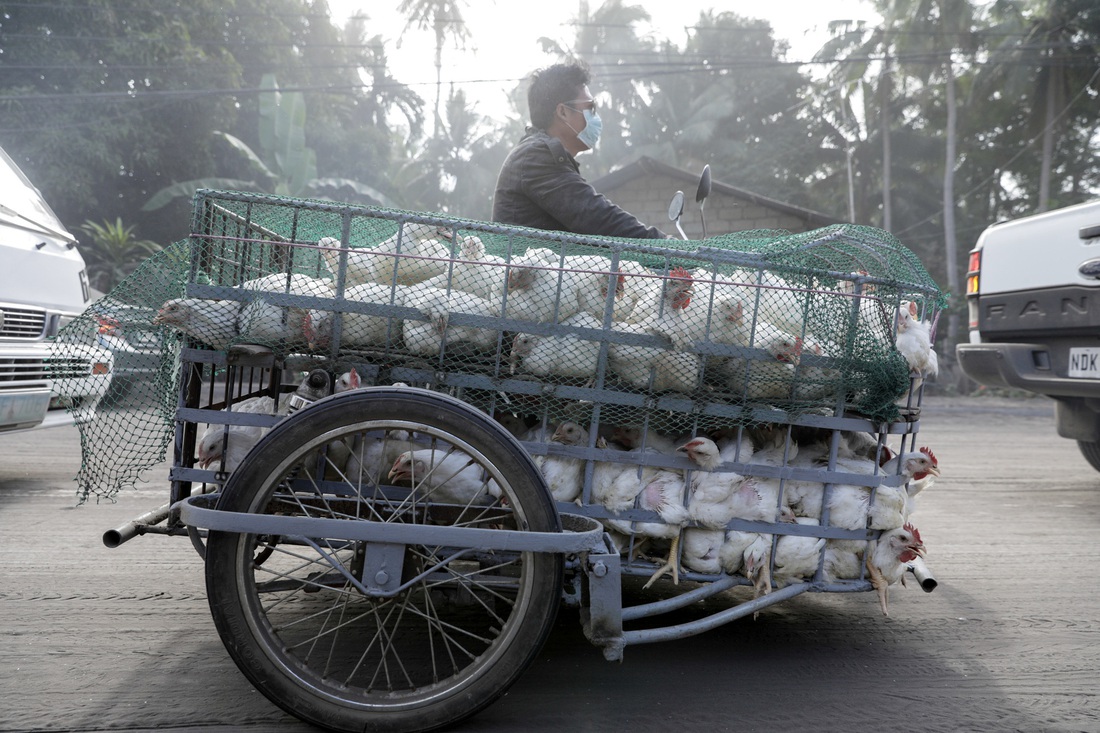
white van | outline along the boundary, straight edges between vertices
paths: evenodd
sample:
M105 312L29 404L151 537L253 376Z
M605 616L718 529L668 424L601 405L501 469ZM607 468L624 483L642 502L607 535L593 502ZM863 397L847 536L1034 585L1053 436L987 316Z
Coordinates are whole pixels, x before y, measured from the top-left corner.
M67 231L33 185L3 150L0 148L0 433L64 425L91 419L96 406L109 387L113 369L112 353L94 346L49 343L62 327L81 313L89 301L89 286L83 259L76 247L76 239Z

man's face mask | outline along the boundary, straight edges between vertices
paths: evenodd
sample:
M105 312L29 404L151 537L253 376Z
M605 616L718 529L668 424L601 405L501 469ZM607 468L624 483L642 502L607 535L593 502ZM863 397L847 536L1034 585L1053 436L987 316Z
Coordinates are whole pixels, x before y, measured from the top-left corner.
M585 119L586 125L577 135L578 140L590 149L594 149L598 142L602 129L602 121L598 114L593 109L575 110L581 111ZM570 130L576 131L570 124Z
M602 129L602 120L594 110L586 109L583 113L586 123L586 125L578 135L578 140L591 149L595 148L598 142Z

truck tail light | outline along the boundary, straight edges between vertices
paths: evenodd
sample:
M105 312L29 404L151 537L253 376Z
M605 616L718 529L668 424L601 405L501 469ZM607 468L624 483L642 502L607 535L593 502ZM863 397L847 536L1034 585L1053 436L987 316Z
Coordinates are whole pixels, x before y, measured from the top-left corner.
M100 316L97 318L98 326L98 332L103 335L110 336L121 336L118 320L108 316Z
M978 298L980 287L981 249L974 249L969 254L966 288L968 317L968 328L975 333L979 327L979 311Z
M969 256L967 278L967 295L977 295L979 291L980 265L981 259L981 250L972 250Z

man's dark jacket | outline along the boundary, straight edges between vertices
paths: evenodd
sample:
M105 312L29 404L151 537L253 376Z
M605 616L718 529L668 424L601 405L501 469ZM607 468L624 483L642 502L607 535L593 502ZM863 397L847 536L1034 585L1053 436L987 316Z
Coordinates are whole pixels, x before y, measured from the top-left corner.
M506 159L499 174L494 196L493 220L499 223L576 233L634 238L664 238L666 234L653 227L649 227L596 191L580 174L577 162L565 149L561 142L544 131L528 128L527 133Z

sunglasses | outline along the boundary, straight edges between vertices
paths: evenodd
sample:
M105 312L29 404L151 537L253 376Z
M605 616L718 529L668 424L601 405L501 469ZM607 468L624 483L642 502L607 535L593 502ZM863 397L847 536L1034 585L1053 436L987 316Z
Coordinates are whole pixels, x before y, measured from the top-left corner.
M569 108L579 112L586 110L596 111L595 101L592 99L579 99L562 103L569 107Z

